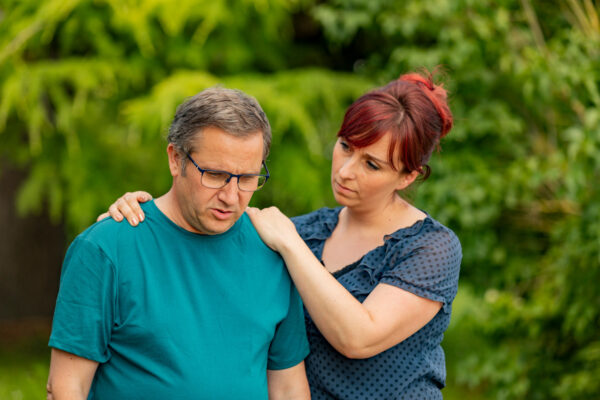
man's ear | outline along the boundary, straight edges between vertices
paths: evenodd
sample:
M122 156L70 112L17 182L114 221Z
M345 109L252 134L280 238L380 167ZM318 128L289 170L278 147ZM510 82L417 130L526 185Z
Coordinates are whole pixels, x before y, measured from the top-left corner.
M172 176L175 177L181 175L181 156L172 143L169 143L167 147L167 151L169 164L169 168Z
M402 174L402 175L399 182L397 187L396 188L397 192L405 189L413 183L419 175L419 171L414 170L409 173Z

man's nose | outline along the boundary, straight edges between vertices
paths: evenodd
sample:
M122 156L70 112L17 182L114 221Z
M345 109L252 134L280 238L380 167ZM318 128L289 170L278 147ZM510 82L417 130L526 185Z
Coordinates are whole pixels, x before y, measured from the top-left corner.
M220 200L228 204L232 204L237 202L238 194L239 191L237 177L231 177L224 187L219 190L218 197Z

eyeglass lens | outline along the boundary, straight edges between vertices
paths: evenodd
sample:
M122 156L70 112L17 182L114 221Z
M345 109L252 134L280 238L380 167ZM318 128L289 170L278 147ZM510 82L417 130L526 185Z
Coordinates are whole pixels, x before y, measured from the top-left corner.
M202 175L202 184L207 187L216 189L224 187L228 182L230 175L226 173L222 172L205 171ZM243 191L255 191L264 185L266 178L265 176L243 175L237 179L238 188Z

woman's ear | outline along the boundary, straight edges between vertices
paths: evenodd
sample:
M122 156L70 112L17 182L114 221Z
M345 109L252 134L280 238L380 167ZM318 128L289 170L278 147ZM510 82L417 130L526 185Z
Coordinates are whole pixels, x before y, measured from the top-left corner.
M414 170L408 173L402 173L400 180L397 187L396 188L397 192L405 189L413 183L419 175L419 171Z

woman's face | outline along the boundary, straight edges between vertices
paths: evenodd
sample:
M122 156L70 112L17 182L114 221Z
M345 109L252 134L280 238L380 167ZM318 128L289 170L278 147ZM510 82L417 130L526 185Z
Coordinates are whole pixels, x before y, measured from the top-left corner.
M368 146L360 148L353 147L345 138L338 138L333 150L331 180L334 197L339 204L350 207L365 209L382 207L389 201L393 200L398 190L402 190L412 183L418 174L415 170L410 173L403 172L403 166L399 161L395 171L388 161L388 151L390 144L390 135L386 134L378 141Z

